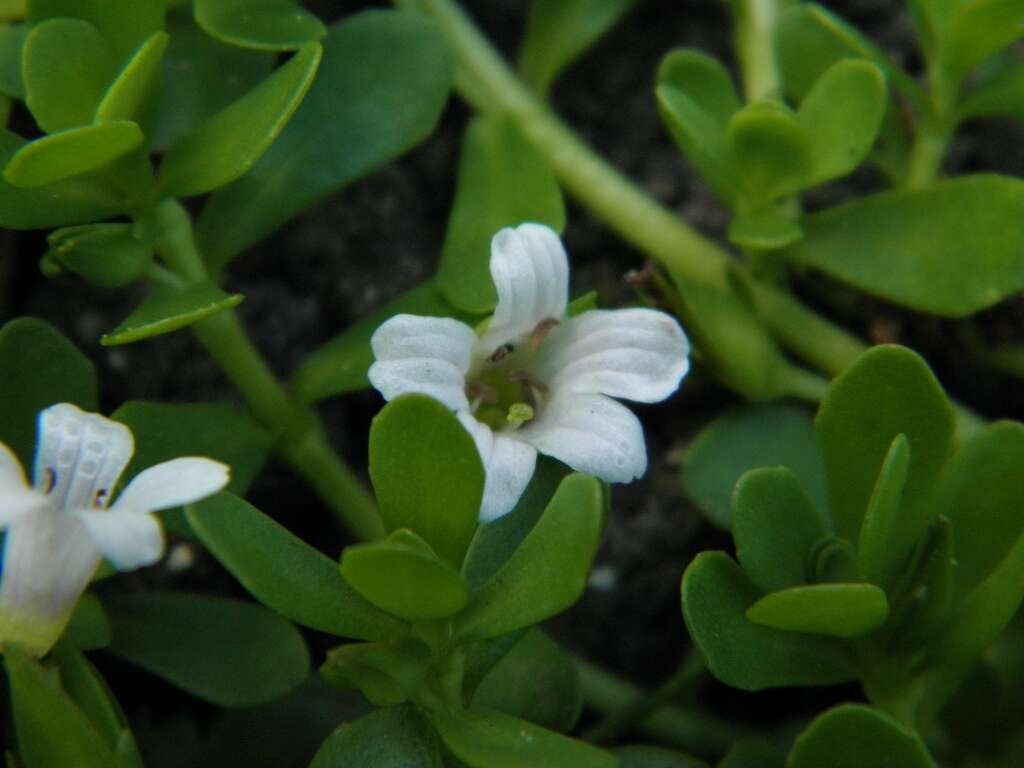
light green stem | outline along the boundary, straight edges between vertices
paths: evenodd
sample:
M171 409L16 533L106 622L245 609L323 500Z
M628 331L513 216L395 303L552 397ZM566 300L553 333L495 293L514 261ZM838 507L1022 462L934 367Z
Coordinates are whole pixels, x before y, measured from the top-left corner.
M780 87L774 51L773 34L779 10L779 0L735 0L734 47L740 61L745 95L749 103L780 97Z
M355 535L363 539L381 538L384 531L375 502L353 471L338 458L331 448L313 411L293 401L252 343L233 310L226 310L192 326L195 335L246 400L255 415L274 435L277 454L313 488L324 502ZM186 283L204 282L209 277L195 243L189 214L176 200L168 199L158 205L156 213L161 255L172 271Z

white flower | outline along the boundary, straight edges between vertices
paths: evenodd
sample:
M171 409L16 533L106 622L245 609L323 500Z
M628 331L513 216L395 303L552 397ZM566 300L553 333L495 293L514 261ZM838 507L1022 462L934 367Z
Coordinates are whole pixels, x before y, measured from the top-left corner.
M229 467L207 458L183 457L151 467L135 476L112 505L110 496L135 449L132 434L126 426L98 415L84 412L72 404L62 402L39 413L33 487L29 486L19 460L0 442L0 529L5 529L0 592L0 649L12 643L37 656L49 650L59 637L103 556L119 570L130 570L156 562L165 550L161 524L152 512L197 501L223 488L229 480Z
M480 519L488 522L512 510L533 474L538 451L609 482L628 482L646 471L646 452L641 424L632 412L611 397L643 402L659 402L674 392L689 368L687 339L675 318L652 309L593 310L567 318L568 260L558 236L546 226L529 223L499 231L492 240L490 270L499 298L493 316L481 334L455 319L400 314L386 321L370 340L376 360L368 372L370 382L388 401L405 393L427 393L450 407L474 438L487 474Z

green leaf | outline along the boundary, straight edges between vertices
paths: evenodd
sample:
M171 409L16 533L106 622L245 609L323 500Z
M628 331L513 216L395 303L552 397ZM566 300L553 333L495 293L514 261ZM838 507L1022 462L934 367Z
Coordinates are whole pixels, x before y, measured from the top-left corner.
M25 765L34 768L65 768L70 765L79 768L109 768L114 764L114 755L104 743L102 737L66 693L59 688L44 668L14 648L4 648L4 660L11 697L11 705L21 759Z
M151 146L157 151L162 151L193 131L210 117L245 95L272 73L274 62L274 55L254 52L223 44L210 37L197 27L192 17L191 7L170 13L168 20L169 43L163 61L163 70L150 139ZM222 76L229 71L232 77Z
M295 50L310 42L318 41L327 34L327 29L319 19L291 0L196 0L194 10L196 21L204 31L225 43L260 50L280 51Z
M341 577L336 563L300 540L280 525L244 501L226 493L221 493L188 507L186 514L189 522L202 542L254 597L293 621L308 627L339 636L372 640L389 639L405 633L405 625L367 602Z
M555 731L568 732L575 726L582 709L582 695L579 682L579 672L569 655L537 628L526 633L492 669L476 689L470 705L475 709L490 709L514 716Z
M786 758L783 752L774 743L761 739L747 738L737 741L718 765L717 768L786 768Z
M144 469L181 456L203 456L223 462L231 467L231 478L225 490L237 495L244 494L267 460L271 446L271 435L243 409L224 403L165 403L130 401L120 406L110 417L131 428L135 443L135 452L122 477L123 483Z
M562 70L582 54L615 25L624 14L635 4L635 0L532 0L527 18L525 35L519 55L519 70L526 83L542 97L546 96L552 84Z
M468 597L468 588L458 571L447 561L440 558L423 539L408 529L398 529L383 541L356 545L346 548L341 558L341 572L347 582L358 592L373 604L392 614L411 620L446 618L459 612L466 604Z
M811 173L814 161L811 134L797 117L782 105L774 102L763 102L748 105L735 113L729 121L726 135L729 148L748 192L764 203L784 194L796 190Z
M942 51L942 60L949 77L955 81L968 73L981 62L1024 36L1024 6L1017 0L968 0L957 5L949 20Z
M28 23L35 26L47 19L67 17L83 20L93 25L113 47L118 60L122 60L142 42L163 27L165 0L28 0Z
M756 624L786 631L846 638L862 637L883 625L889 614L888 602L883 590L871 584L861 583L829 583L794 587L769 594L759 600L747 610L747 617Z
M110 346L128 343L177 330L205 319L222 311L230 309L240 304L244 297L240 294L226 294L213 283L197 283L180 290L172 289L157 289L146 298L117 328L101 337L101 345Z
M905 435L899 434L894 439L886 455L870 498L859 534L857 549L860 569L866 579L889 590L915 543L909 536L919 532L914 525L906 525L914 519L902 508L903 494L911 458L909 445Z
M768 250L785 247L800 239L803 235L803 230L795 221L785 216L772 213L761 213L750 215L738 214L731 220L728 231L728 239L734 244L749 248Z
M863 354L831 384L816 419L816 426L827 470L834 527L837 533L851 541L857 541L865 513L884 460L895 437L904 433L909 443L911 459L903 494L901 530L905 536L900 543L915 541L934 512L923 503L952 449L955 421L952 409L939 383L925 362L914 352L903 347L888 345L872 348Z
M846 175L856 168L867 156L879 132L888 104L885 79L877 66L867 61L843 60L831 66L821 75L801 102L796 119L811 138L811 171L803 186L808 186Z
M826 765L830 768L888 768L893 765L902 768L935 768L935 764L920 737L912 730L878 710L859 704L843 704L822 714L797 738L787 764L788 768L821 768Z
M784 467L754 469L745 473L737 483L732 503L732 529L739 562L753 583L761 590L772 591L803 584L808 581L808 564L811 547L828 532L825 521L792 471Z
M213 196L204 209L197 228L202 249L214 268L219 268L244 249L253 244L308 207L408 150L432 132L450 90L452 71L449 48L433 22L421 15L388 11L366 11L332 25L324 43L324 58L315 83L287 128L249 173Z
M58 18L46 21L33 28L25 40L22 58L22 73L27 105L41 128L48 133L89 125L108 85L116 72L117 63L113 52L107 42L94 26L84 21L68 18Z
M719 197L728 202L736 198L740 185L738 173L728 152L725 141L726 128L731 117L740 107L740 101L729 73L718 60L698 51L687 49L679 49L669 53L662 61L657 72L656 93L662 119L676 143L714 190Z
M343 645L329 651L326 660L320 669L321 676L330 684L341 689L358 688L368 701L376 706L394 706L410 700L420 690L434 660L430 650L418 640L408 638L400 641L384 643L364 643Z
M11 229L44 229L96 221L125 213L129 207L121 192L113 187L109 178L82 175L41 187L27 188L14 187L0 176L0 227ZM0 165L5 167L10 160L27 142L9 131L0 128Z
M785 466L793 472L813 500L815 507L828 519L828 504L824 466L810 414L803 408L787 404L771 403L734 408L710 423L700 432L688 451L682 470L682 480L685 493L713 524L726 529L730 527L732 494L737 481L747 470L770 466Z
M620 768L707 768L707 763L679 752L655 746L641 745L631 745L624 747L619 747L613 750L614 754L618 759Z
M746 617L746 611L762 596L739 566L723 552L703 552L696 557L684 573L681 590L683 611L687 626L695 644L707 660L709 669L719 680L739 689L754 691L771 687L829 685L856 679L859 673L857 660L851 648L840 639L786 632L754 624Z
M377 710L353 722L343 724L329 736L315 755L309 768L443 768L435 734L418 710L410 705Z
M1018 118L1024 117L1024 65L1015 63L1002 69L992 76L979 82L963 96L957 110L958 117L963 120L980 117L999 116L1003 115Z
M413 394L400 397L389 403L374 419L370 431L369 454L369 473L378 499L382 520L389 531L407 528L417 533L442 557L456 567L460 566L476 527L484 486L484 470L473 438L448 408L431 397Z
M63 638L77 648L84 651L101 649L106 647L111 643L112 631L109 620L98 598L89 591L81 597L64 631Z
M120 735L126 724L119 706L104 680L79 649L61 642L54 651L53 656L57 662L62 686L79 709L88 719L110 749L116 750Z
M544 223L561 232L565 224L565 206L557 181L541 155L522 135L513 119L499 116L474 117L464 135L456 194L448 224L436 283L446 299L464 312L487 313L497 304L497 294L489 270L492 238L499 229L529 221Z
M70 341L49 324L35 318L23 317L8 321L0 330L0 381L4 382L0 400L0 441L12 449L26 469L31 468L35 451L37 415L43 409L58 402L70 402L88 411L95 411L98 407L97 383L93 364Z
M808 216L802 222L806 236L785 251L787 259L811 268L879 297L918 311L949 317L964 317L993 305L1024 287L1024 233L1012 224L1024 216L1024 180L981 173L940 182L924 190L903 190L876 194Z
M278 136L294 113L311 85L321 59L322 50L318 43L310 43L299 50L289 61L251 91L213 116L167 150L160 167L159 184L166 195L187 196L201 194L226 185L250 169Z
M459 759L472 768L565 768L569 766L585 766L589 768L617 768L618 762L612 755L594 746L533 725L522 720L495 711L467 709L457 713L440 710L429 713L431 720L448 749Z
M829 535L816 542L809 555L808 574L811 582L818 583L855 581L861 578L854 545L846 539L833 535Z
M103 600L114 630L110 652L205 700L224 707L247 707L270 701L292 689L305 679L309 670L309 655L302 637L292 625L262 606L226 599L183 593L151 591L144 593L106 595Z
M955 575L957 593L962 596L979 584L997 567L1024 533L1024 517L1021 513L1023 498L1018 474L1024 463L1024 426L1016 422L1002 421L988 426L964 444L948 466L942 478L936 497L938 513L947 516L952 525L956 566Z
M29 31L28 27L21 24L15 25L4 25L0 30L0 93L17 100L25 101L25 87L22 75L22 59L24 43Z
M570 470L560 462L540 455L530 482L512 511L496 520L479 525L463 563L462 574L473 591L477 590L493 577L504 565L535 526L563 480Z
M374 361L370 338L379 326L392 316L402 313L438 317L451 317L475 326L474 316L458 311L442 297L435 280L430 279L403 293L391 301L363 316L348 328L316 349L304 359L292 378L291 391L302 402L309 403L328 397L368 388L367 370Z
M116 121L59 131L25 144L13 154L4 169L3 176L8 183L15 187L34 188L47 185L101 168L138 147L143 142L143 135L138 125L129 121Z
M152 243L140 237L135 226L127 223L105 223L65 228L54 232L47 238L51 246L44 258L53 261L95 285L110 289L121 287L139 279L151 261L154 250Z
M475 593L468 607L455 621L455 633L464 639L477 639L496 636L537 623L564 610L581 596L596 552L603 523L604 500L601 484L588 475L572 474L564 479L536 525L495 575Z
M161 31L155 33L139 47L122 68L103 96L96 109L95 121L100 123L121 120L138 120L147 116L154 105L159 88L162 71L161 67L169 40L167 33Z

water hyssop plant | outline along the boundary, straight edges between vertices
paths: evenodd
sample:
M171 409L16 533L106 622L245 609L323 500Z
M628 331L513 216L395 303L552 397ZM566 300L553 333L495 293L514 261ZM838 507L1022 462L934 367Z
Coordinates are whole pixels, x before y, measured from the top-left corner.
M875 4L750 0L681 4L660 0L532 0L528 3L395 0L391 5L288 0L0 0L0 624L0 750L7 768L1005 768L1024 765L1024 423L1024 324L1024 164L1017 149L1024 112L1024 0L914 0Z

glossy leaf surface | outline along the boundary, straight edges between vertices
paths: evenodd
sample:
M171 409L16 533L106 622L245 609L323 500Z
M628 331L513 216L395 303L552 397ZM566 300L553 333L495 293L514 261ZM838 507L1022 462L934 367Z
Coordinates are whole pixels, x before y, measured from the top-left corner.
M254 49L276 51L295 50L310 42L319 41L328 31L319 19L292 0L196 0L194 8L196 21L209 34L226 43Z
M786 631L847 638L859 637L874 631L884 623L889 614L888 603L884 592L875 585L863 583L829 583L794 587L769 594L759 600L747 610L747 617L756 624Z
M328 737L316 754L309 768L442 768L443 764L432 729L412 705L377 710L355 721L343 724Z
M211 283L199 283L180 290L155 290L115 329L101 338L101 344L111 346L128 343L174 331L200 321L220 312L237 306L244 298L239 294L227 294Z
M3 171L4 178L11 186L27 188L41 187L99 169L141 145L144 136L136 123L128 121L114 121L59 131L23 145L10 158Z
M846 704L830 710L820 716L797 738L787 764L791 768L819 768L825 765L835 768L886 768L897 765L903 768L934 768L935 764L919 736L880 711L862 705Z

